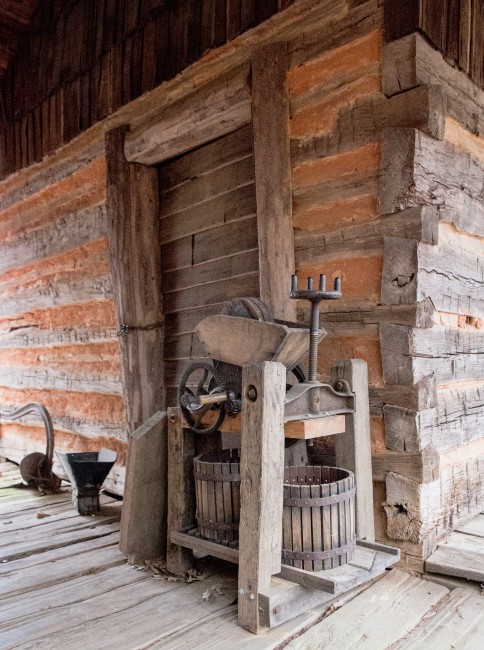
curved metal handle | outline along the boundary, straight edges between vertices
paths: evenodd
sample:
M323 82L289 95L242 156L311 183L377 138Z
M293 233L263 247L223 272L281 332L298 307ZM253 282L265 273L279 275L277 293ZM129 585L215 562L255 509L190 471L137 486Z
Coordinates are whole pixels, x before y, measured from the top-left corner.
M30 413L36 413L42 420L45 428L47 441L46 446L46 451L45 468L50 471L52 467L54 447L54 431L51 417L45 406L37 402L32 402L10 413L0 413L0 419L9 420L16 420Z

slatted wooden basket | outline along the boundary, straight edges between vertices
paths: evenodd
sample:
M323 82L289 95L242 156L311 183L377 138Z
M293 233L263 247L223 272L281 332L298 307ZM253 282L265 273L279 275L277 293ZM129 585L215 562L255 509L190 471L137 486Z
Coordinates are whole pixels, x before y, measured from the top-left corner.
M194 470L196 495L198 534L205 539L231 546L237 546L240 514L240 470L238 450L221 450L200 455L194 459Z
M308 466L306 467L286 467L284 473L283 543L282 560L284 564L309 571L319 571L334 568L345 564L353 559L356 545L355 520L355 485L353 473L340 468L321 466Z

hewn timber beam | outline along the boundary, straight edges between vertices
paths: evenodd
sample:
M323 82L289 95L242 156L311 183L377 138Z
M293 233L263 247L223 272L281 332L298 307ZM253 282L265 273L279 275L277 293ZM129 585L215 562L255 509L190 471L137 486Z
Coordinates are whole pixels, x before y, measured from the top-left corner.
M252 59L252 110L259 253L260 297L267 304L271 306L277 318L295 321L295 303L288 298L289 279L295 269L294 239L292 213L290 145L289 132L289 99L287 85L287 72L288 66L287 47L285 43L276 43L261 48Z
M162 303L158 208L158 178L157 169L127 162L124 155L124 143L127 129L123 126L106 133L108 234L114 293L119 327L127 326L127 330L119 337L120 341L123 379L123 389L126 405L128 428L131 433L163 407L163 346L164 328Z
M166 108L153 118L150 124L145 124L139 129L126 135L125 152L127 160L148 165L162 162L236 130L250 121L250 90L248 82L249 66L245 64L221 78L198 88L178 102Z
M474 134L482 135L484 131L484 91L478 86L462 71L448 64L441 53L433 48L421 34L413 33L385 45L382 51L382 90L389 97L407 91L420 85L433 84L441 85L447 97L449 114Z

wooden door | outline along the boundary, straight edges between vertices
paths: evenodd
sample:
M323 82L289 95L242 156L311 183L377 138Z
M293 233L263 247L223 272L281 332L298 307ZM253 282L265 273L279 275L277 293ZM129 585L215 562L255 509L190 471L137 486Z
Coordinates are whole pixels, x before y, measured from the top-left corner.
M165 345L165 385L167 392L167 406L175 405L178 382L184 369L195 360L201 359L206 356L193 327L207 315L220 312L225 301L238 296L259 296L259 266L252 128L248 125L235 132L160 166L160 200L163 309L166 316Z

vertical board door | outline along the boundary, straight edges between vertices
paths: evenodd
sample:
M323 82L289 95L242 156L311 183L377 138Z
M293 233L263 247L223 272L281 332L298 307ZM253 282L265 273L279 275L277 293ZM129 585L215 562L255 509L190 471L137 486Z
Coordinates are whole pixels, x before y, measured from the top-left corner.
M220 312L226 301L239 296L259 297L259 267L252 129L248 124L243 128L160 166L160 200L163 307L166 319L165 342L165 382L168 406L176 405L176 392L181 375L189 364L207 356L193 329L206 316Z

